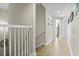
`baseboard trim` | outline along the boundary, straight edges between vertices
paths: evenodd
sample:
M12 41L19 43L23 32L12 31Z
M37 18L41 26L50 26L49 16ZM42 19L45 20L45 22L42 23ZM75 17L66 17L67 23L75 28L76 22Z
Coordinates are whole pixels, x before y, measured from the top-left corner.
M49 45L50 42L54 40L52 40L48 41L45 45L45 46Z
M36 48L38 48L42 46L43 45L45 45L45 43L42 43L36 46Z
M69 48L71 56L73 56L72 50L70 44L68 40L67 41Z
M70 39L61 37L58 39L67 39L68 46L70 51L70 55L73 56L72 50L69 42L69 40Z
M36 56L36 51L35 51L29 56Z

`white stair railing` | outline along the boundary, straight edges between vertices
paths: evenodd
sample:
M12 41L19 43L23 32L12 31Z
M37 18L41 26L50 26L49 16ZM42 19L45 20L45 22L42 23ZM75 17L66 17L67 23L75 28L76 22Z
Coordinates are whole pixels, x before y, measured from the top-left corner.
M4 56L6 56L6 44L5 45L6 33L5 30L6 30L6 28L8 28L8 34L7 35L10 37L8 39L9 39L9 56L12 56L12 32L11 29L13 29L13 34L15 35L13 36L14 38L13 38L13 41L14 41L14 51L13 52L14 52L14 56L16 56L16 54L18 54L18 56L28 56L29 55L29 49L28 48L29 48L29 44L28 43L29 42L29 35L31 35L29 34L29 30L32 29L32 26L24 26L24 25L10 25L9 23L8 25L0 24L0 27L3 27L4 28L4 31L3 31L4 33L3 33L3 38L4 38L4 46L3 47L4 47ZM16 52L16 45L18 45L18 49L17 50L18 50L18 53ZM17 37L18 37L18 42L16 41L17 38L16 38L16 33L18 33ZM18 29L18 31L15 30ZM9 34L9 35L8 34ZM17 43L18 43L18 44Z

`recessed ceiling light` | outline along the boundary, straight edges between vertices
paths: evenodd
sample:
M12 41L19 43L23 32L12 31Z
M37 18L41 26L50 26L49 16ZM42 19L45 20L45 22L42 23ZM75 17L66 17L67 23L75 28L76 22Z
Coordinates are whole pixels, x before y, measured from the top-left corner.
M57 10L57 13L60 13L60 10Z

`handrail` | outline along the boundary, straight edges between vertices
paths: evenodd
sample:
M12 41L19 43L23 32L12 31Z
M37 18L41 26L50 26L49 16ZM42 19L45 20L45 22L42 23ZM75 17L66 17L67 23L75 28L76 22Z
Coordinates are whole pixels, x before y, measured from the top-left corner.
M10 27L19 28L32 28L32 26L28 26L22 25L18 25L6 24L0 24L1 28L2 26L6 27Z

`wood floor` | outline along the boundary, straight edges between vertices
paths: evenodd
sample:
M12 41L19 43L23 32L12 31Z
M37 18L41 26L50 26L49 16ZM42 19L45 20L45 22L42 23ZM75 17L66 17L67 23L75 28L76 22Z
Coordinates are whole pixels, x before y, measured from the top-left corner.
M70 53L67 41L67 39L55 39L57 40L53 40L49 45L41 47L41 48L36 49L37 51L37 56L70 56Z

